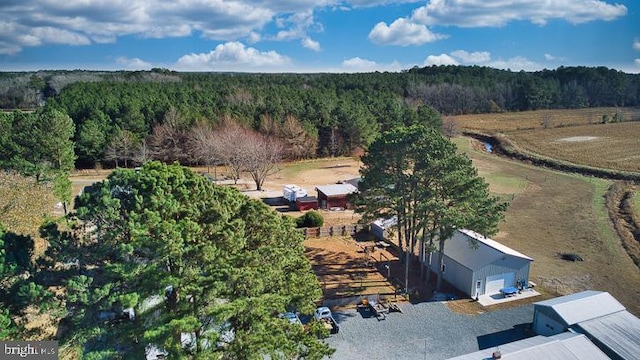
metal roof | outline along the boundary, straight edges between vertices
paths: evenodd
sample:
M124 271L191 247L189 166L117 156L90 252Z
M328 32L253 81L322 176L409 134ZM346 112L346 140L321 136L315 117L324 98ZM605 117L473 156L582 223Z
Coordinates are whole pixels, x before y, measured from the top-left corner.
M625 310L625 307L607 292L589 290L581 292L534 303L534 309L541 307L550 309L558 315L559 319L564 322L566 326L570 326L585 321L597 318Z
M318 186L316 188L317 192L321 192L327 196L332 196L345 195L353 193L359 191L356 187L352 185L347 183L348 184L337 184Z
M640 355L640 319L633 315L627 311L621 311L613 314L579 323L577 327L582 330L592 339L607 348L606 352L614 353L622 359L628 360L637 359Z
M512 360L537 360L541 359L550 360L609 360L609 358L584 335L566 332L561 334L549 337L539 336L509 343L501 345L497 348L490 348L467 354L449 359L450 360L476 360L491 359L494 351L499 350L501 354L501 359Z
M529 261L533 261L533 259L521 253L471 230L459 229L453 236L453 237L445 242L445 254L452 259L466 267L472 270L477 270L496 261L502 260L506 260L508 254L509 260L518 259ZM504 263L510 267L514 265L512 260L510 264ZM475 248L472 243L476 241L477 246Z

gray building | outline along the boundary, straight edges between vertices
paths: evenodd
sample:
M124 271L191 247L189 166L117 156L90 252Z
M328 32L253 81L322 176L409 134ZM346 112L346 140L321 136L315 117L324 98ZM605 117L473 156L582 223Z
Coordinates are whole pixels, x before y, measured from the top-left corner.
M586 321L598 318L625 310L625 307L607 292L589 290L565 296L555 298L534 303L534 314L533 329L536 334L547 336L558 334L566 331L574 325Z
M612 359L623 360L636 360L640 358L640 319L627 311L625 307L607 292L591 290L534 303L534 319L533 328L535 332L541 335L552 335L567 331L584 334L607 355Z
M508 287L514 287L520 284L525 286L529 283L530 265L533 259L496 241L470 230L457 230L453 236L445 242L443 264L438 264L437 253L432 253L428 261L429 266L432 271L437 272L439 266L442 266L444 279L461 291L474 298L483 295L499 294L501 289Z
M456 357L448 360L481 360L494 358L494 353L498 353L495 358L510 360L538 360L542 359L549 360L608 360L609 358L584 335L567 332L549 337L541 336L534 337L501 345L499 347L486 349Z

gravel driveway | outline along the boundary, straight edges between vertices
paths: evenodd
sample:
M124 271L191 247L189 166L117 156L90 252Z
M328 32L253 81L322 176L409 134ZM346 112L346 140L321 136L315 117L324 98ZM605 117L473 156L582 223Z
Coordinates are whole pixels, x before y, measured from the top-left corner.
M348 360L361 359L414 359L424 360L428 359L441 360L528 337L525 332L533 318L533 305L527 305L505 310L499 310L473 316L453 313L441 302L429 302L417 304L401 304L403 313L391 313L383 320L379 321L375 318L364 318L356 309L343 312L335 312L334 316L340 325L340 332L327 338L328 344L337 350L331 358Z

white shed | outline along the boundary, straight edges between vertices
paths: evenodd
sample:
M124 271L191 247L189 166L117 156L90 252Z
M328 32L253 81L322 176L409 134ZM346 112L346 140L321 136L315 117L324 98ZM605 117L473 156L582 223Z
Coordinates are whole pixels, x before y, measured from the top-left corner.
M607 292L589 290L534 303L534 315L533 328L535 332L540 335L548 336L564 332L574 325L579 323L609 315L625 310L625 307Z
M397 217L393 215L393 217L386 219L381 218L376 220L371 223L370 231L377 239L381 240L385 240L391 238L391 234L390 230L397 225Z
M480 295L488 295L500 293L501 288L514 287L520 284L528 284L529 279L530 265L533 259L496 241L471 230L459 229L445 243L443 265L443 278L458 289L471 297L476 298ZM429 268L436 273L438 269L437 253L432 253L429 262Z

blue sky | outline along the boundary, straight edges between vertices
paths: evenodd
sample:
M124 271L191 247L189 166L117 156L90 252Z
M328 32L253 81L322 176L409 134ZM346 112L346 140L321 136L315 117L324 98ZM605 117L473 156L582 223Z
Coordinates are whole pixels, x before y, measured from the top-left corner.
M604 66L634 73L640 72L640 1L635 0L356 0L3 0L0 4L0 71L20 71L48 69L143 70L158 67L181 71L306 72L349 72L394 71L437 64L479 65L505 69L530 71L561 66Z

